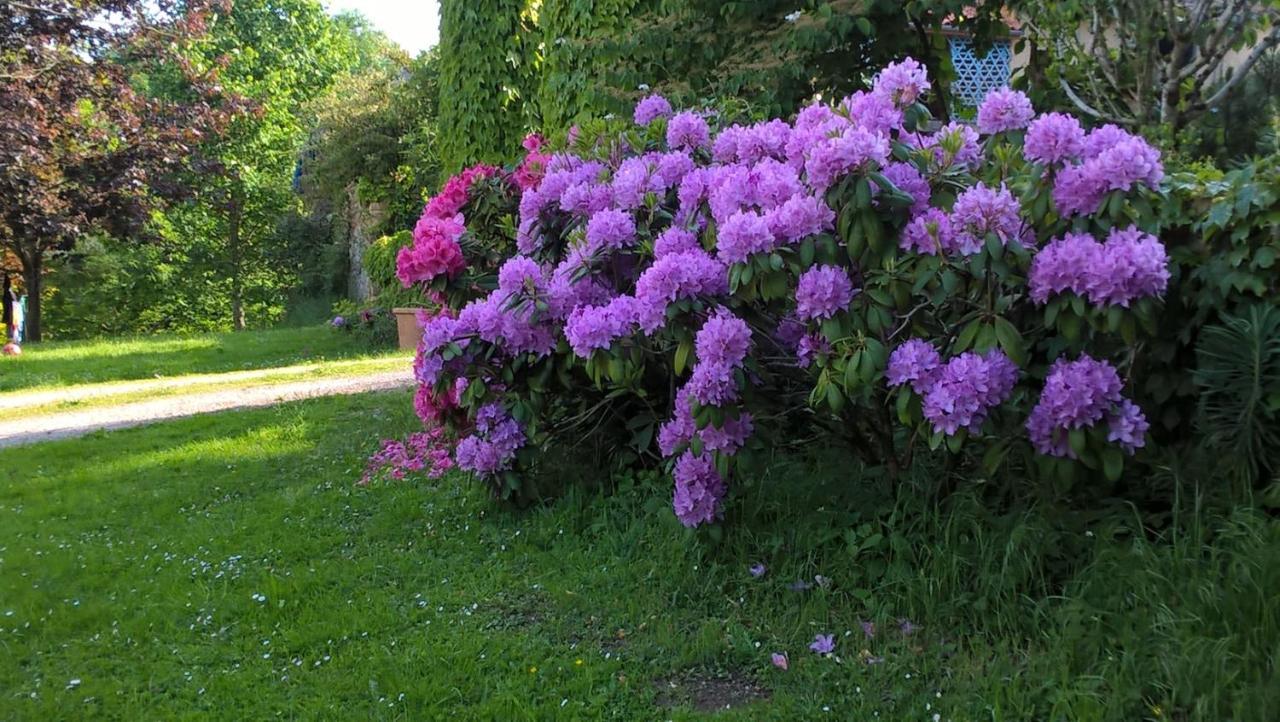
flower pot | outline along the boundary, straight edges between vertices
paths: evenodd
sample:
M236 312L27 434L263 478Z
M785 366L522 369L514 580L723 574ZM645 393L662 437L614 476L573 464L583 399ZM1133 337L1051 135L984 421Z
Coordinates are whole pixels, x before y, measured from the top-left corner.
M393 312L396 318L399 349L417 349L422 336L422 329L418 321L417 315L421 308L394 308Z

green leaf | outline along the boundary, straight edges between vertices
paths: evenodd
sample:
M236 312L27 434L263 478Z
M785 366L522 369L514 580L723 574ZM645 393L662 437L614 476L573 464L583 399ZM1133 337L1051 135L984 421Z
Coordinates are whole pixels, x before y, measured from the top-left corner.
M995 332L999 345L1015 364L1021 366L1025 364L1025 351L1024 342L1020 333L1012 323L1003 317L995 317Z
M1102 461L1104 473L1108 481L1116 481L1119 479L1123 469L1124 461L1122 452L1116 446L1106 446L1102 452Z
M691 339L686 339L681 342L676 351L674 359L674 371L677 376L682 375L687 365L687 362L693 348L693 344Z

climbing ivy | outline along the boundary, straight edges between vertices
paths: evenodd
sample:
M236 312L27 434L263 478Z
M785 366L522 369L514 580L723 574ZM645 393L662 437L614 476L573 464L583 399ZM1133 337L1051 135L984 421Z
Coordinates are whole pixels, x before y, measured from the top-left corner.
M441 31L440 150L442 167L446 173L455 172L471 162L495 162L514 154L533 108L524 103L531 93L536 65L536 36L529 4L524 0L444 0L441 4Z
M608 108L608 94L603 91L609 81L611 60L606 47L626 34L636 12L654 4L651 0L543 0L536 19L543 39L538 100L541 127L552 132L566 128L577 120L600 115Z

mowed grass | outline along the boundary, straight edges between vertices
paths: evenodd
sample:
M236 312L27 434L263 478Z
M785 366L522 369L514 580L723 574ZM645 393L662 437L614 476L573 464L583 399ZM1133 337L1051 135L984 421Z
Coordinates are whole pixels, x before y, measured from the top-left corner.
M188 336L159 336L27 344L19 357L0 357L0 391L126 380L278 367L316 361L384 355L393 350L364 347L354 336L324 326L205 334Z
M668 482L646 475L622 478L612 495L575 488L556 503L524 511L501 510L461 477L357 487L364 460L381 439L414 428L408 391L306 401L269 409L227 413L0 452L0 719L461 719L492 720L701 719L728 702L721 719L1068 720L1271 719L1280 702L1276 657L1280 644L1280 531L1259 511L1191 512L1177 532L1151 539L1116 519L1073 529L1036 512L988 517L968 491L945 509L934 509L830 459L776 460L744 484L721 533L685 531L670 514ZM836 634L836 656L819 657L806 648L818 632ZM768 655L788 652L790 670L774 669ZM755 561L769 566L760 579L747 572ZM579 474L566 460L558 473Z

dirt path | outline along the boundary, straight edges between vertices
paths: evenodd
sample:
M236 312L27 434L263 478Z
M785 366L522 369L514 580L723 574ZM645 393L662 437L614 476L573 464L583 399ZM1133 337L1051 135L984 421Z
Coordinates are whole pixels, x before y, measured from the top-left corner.
M98 430L123 428L151 422L225 410L268 406L283 402L323 396L350 394L405 387L413 383L412 369L405 368L356 376L322 378L255 387L209 391L75 411L61 412L10 421L0 422L0 448L80 436ZM184 377L171 380L177 382L193 378L203 378L206 383L212 379L206 377ZM151 388L139 381L137 391ZM294 369L269 369L270 374ZM65 391L53 400L69 398ZM218 381L233 374L214 375ZM119 393L119 386L114 384L111 393Z

